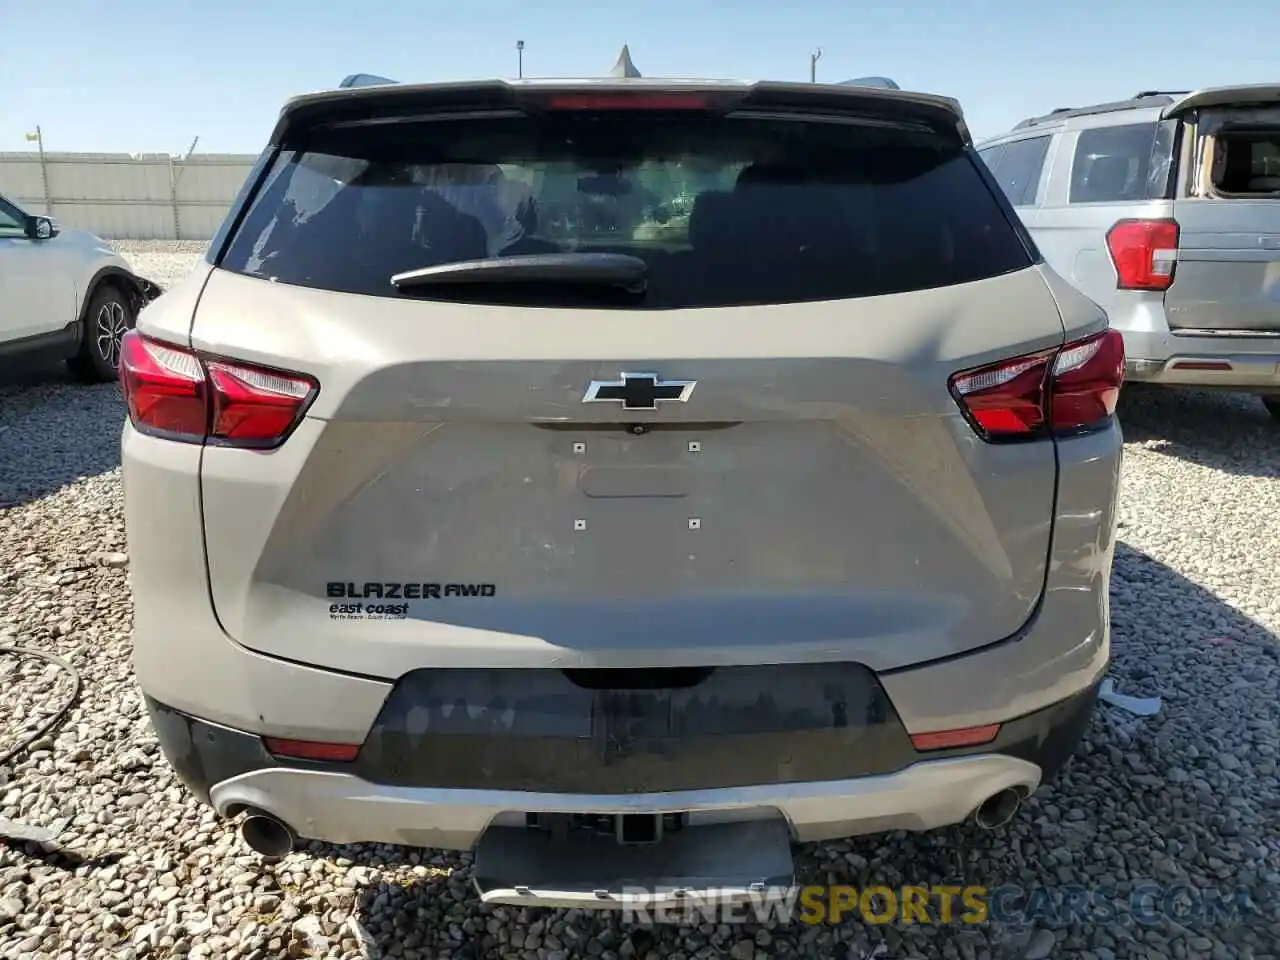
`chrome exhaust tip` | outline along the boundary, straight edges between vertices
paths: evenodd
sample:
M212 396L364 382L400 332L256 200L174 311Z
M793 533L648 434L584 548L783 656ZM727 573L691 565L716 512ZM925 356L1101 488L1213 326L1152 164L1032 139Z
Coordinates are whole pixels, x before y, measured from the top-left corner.
M296 836L288 826L277 818L262 812L250 812L241 823L240 830L241 838L250 849L264 857L272 859L279 859L292 852L296 844Z
M974 815L975 824L986 831L1000 828L1010 822L1019 810L1022 800L1022 793L1014 788L1005 788L990 797L977 807Z

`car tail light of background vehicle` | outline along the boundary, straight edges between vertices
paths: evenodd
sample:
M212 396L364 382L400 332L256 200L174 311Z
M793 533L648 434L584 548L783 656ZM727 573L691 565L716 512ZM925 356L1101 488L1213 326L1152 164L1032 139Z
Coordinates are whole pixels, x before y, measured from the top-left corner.
M1051 435L1064 436L1104 428L1113 417L1124 373L1124 356L1122 336L1115 329L1058 347L953 374L949 384L953 396L979 435L991 442L1034 439Z
M131 423L138 431L178 441L269 450L282 444L319 391L317 381L305 375L277 371L226 360L203 357L187 349L153 340L131 329L122 339L119 375Z
M1117 274L1117 288L1129 290L1167 290L1173 282L1179 241L1179 226L1176 221L1168 219L1148 220L1129 219L1120 221L1113 225L1106 235L1107 247Z

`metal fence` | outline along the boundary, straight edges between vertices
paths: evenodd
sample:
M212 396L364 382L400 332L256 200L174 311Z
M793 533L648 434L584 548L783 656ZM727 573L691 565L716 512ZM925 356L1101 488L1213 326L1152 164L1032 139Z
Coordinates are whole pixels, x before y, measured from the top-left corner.
M183 158L160 154L145 155L74 153L0 153L0 193L32 213L52 216L63 228L83 228L109 239L152 239L207 240L212 237L257 159L252 155L226 154L196 154Z

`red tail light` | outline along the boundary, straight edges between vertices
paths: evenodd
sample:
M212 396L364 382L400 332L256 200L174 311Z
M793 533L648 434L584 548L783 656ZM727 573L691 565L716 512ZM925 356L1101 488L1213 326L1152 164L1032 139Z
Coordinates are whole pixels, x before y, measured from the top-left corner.
M1108 330L1103 334L1066 345L1056 356L1050 379L1050 424L1053 431L1059 434L1084 431L1106 424L1113 417L1124 376L1125 365L1122 335L1114 330Z
M1059 347L956 373L949 381L952 394L981 437L990 441L1022 440L1084 432L1105 426L1113 417L1124 373L1123 341L1120 333L1111 330Z
M318 385L312 378L219 359L204 358L187 349L153 340L131 329L122 339L119 375L131 423L142 432L186 442L264 449L276 448L288 436L318 391Z
M1179 240L1179 225L1172 219L1152 220L1133 220L1119 220L1106 234L1107 247L1117 274L1117 288L1132 290L1167 290L1173 281Z

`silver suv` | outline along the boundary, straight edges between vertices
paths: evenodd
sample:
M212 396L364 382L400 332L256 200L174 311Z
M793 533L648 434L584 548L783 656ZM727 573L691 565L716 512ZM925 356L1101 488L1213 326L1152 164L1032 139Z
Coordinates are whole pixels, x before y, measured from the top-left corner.
M1123 374L1122 344L1097 306L1048 269L974 151L957 103L944 97L832 84L622 81L367 85L293 99L201 268L143 312L123 348L123 468L135 607L134 666L165 754L185 783L270 857L304 838L476 850L474 878L490 902L609 906L638 884L651 904L678 887L740 894L792 883L790 843L896 829L926 830L969 819L996 827L1070 756L1089 718L1109 654L1108 591L1122 434L1112 413Z
M1205 89L1194 93L1144 92L1129 100L1053 112L1023 121L1009 133L981 143L979 151L1026 224L1049 264L1107 310L1112 326L1124 334L1128 380L1257 393L1273 416L1280 419L1280 84Z

